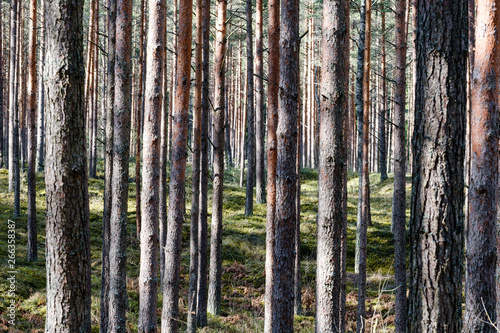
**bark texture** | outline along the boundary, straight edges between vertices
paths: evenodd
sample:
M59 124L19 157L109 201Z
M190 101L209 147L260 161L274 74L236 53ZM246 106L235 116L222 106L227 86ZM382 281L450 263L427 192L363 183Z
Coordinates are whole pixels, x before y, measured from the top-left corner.
M28 85L28 113L27 117L28 123L28 166L27 170L28 190L28 237L27 256L29 261L35 261L37 258L37 230L36 207L36 125L37 83L36 60L36 35L37 13L37 0L31 0L30 5L30 33L29 50Z
M226 53L226 24L227 0L217 0L216 44L214 70L215 74L215 96L213 118L213 127L214 131L213 136L214 157L213 172L213 201L212 212L211 235L210 274L208 300L208 312L220 316L222 280L222 225L223 203L224 158L224 133L225 111L225 63L224 61Z
M118 0L116 10L116 44L115 67L114 130L113 174L112 179L113 188L112 193L112 201L110 225L110 249L109 256L110 266L109 315L108 332L125 333L126 329L127 293L126 288L126 264L127 232L128 190L129 186L128 182L130 143L131 93L132 81L131 77L132 71L131 56L132 48L131 40L132 32L132 0Z
M264 96L263 73L263 0L256 0L256 41L255 76L255 112L256 146L256 202L259 204L265 203L266 196L265 189L266 174L265 173L264 159L265 149L264 141L265 137L264 124Z
M246 150L248 165L247 169L246 188L245 216L249 216L253 215L253 189L255 182L255 144L256 140L255 135L254 88L253 67L253 44L252 11L252 0L246 0L246 24L247 59L247 79L246 102L247 124L247 133L248 133Z
M463 276L464 204L464 152L466 92L467 36L467 0L434 2L421 0L417 6L417 32L416 41L417 71L415 97L415 127L413 141L413 166L410 235L410 283L408 329L411 332L460 332L462 328L462 280Z
M357 228L356 247L356 255L357 259L356 263L358 270L358 297L357 320L357 333L365 332L366 325L365 318L366 280L367 254L367 230L370 223L370 191L369 172L370 158L369 154L370 144L370 113L371 109L370 96L370 65L371 43L371 0L366 0L365 13L366 14L365 39L363 77L363 121L362 126L363 130L362 137L361 175L359 183L359 195Z
M191 68L192 9L192 0L179 0L179 22L177 31L179 36L177 66L175 106L173 111L172 130L172 163L169 195L168 228L165 249L165 268L163 284L164 294L162 316L162 332L178 332L178 311L181 243L182 239L182 230L185 200L185 176L186 166L188 123Z
M193 144L192 167L192 199L191 212L190 235L190 258L189 279L188 302L187 332L191 332L195 333L197 324L196 315L199 256L199 252L198 248L199 244L199 224L200 170L201 136L202 83L203 75L202 71L203 13L202 0L197 0L196 5L196 25L195 58L195 84L194 101L193 124Z
M394 263L396 292L395 309L395 328L396 332L406 332L407 313L406 260L406 152L405 123L406 101L406 30L405 14L406 8L406 0L398 0L396 3L396 34L395 38L396 44L395 88L394 129L394 185L392 215L392 228L394 236Z
M109 253L110 231L110 225L112 201L113 158L114 154L113 140L114 132L114 123L115 61L116 23L116 1L108 0L108 10L107 25L108 41L107 88L107 108L104 110L106 123L105 160L105 177L104 181L105 185L104 194L103 220L102 233L103 240L102 249L101 291L100 333L108 333L109 295Z
M198 326L203 327L207 325L207 304L208 300L207 287L207 210L208 207L207 202L208 183L207 179L208 171L208 137L209 91L209 56L210 10L210 0L202 0L203 18L202 23L203 37L202 42L203 46L202 55L202 66L203 78L202 82L201 119L201 143L200 166L200 194L199 198L200 202L199 231L199 265L197 295L197 320Z
M317 296L316 329L320 332L341 332L341 296L344 291L341 279L345 272L343 272L341 244L343 233L347 223L347 216L344 189L345 184L344 180L347 174L347 149L344 134L344 123L348 108L349 86L349 35L348 26L349 16L348 7L345 0L328 0L323 3L323 30L321 87L320 140L318 198L318 216L317 221L318 231L317 270Z
M489 0L487 1L478 1L476 23L479 27L476 31L475 41L476 45L472 72L471 111L470 133L471 137L471 151L470 180L468 204L469 210L467 232L467 264L466 275L464 332L497 332L492 323L496 323L496 287L495 274L497 262L497 241L496 237L497 219L498 155L499 108L498 103L499 90L500 48L498 41L500 25L500 0Z
M142 185L141 208L142 212L141 219L140 250L141 248L139 284L139 315L138 332L156 333L157 319L158 273L158 260L159 236L158 232L159 218L159 189L160 167L160 136L162 105L162 85L163 63L165 47L165 0L148 0L149 10L145 90L144 127Z
M275 224L275 245L273 266L274 274L273 307L273 332L293 332L294 300L294 274L296 217L295 213L296 177L297 123L299 91L299 0L284 0L281 5L280 56L280 75L277 142L276 197Z
M277 147L278 103L279 75L280 75L279 62L280 13L280 0L271 0L268 2L269 10L269 22L268 26L269 44L268 87L267 124L267 205L266 228L266 261L265 265L266 273L265 308L265 323L264 332L269 333L273 331L273 312L274 268L275 228L276 190Z
M45 331L53 333L62 332L91 332L91 265L87 168L84 110L83 25L83 2L72 0L47 0L45 3L47 60L44 74L47 85L47 137L46 200L47 205L46 246L47 288L47 313Z

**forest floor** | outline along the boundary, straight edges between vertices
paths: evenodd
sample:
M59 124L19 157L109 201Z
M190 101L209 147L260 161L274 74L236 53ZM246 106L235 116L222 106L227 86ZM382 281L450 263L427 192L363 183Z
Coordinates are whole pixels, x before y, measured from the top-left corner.
M264 292L265 234L266 204L254 204L254 216L248 218L244 217L245 189L238 186L238 169L227 170L225 176L223 234L223 288L221 317L209 316L208 327L198 330L202 332L262 332L264 324ZM37 174L37 203L39 258L36 263L29 263L26 259L27 234L26 229L27 190L26 177L22 172L21 187L21 218L12 218L13 194L8 192L8 171L0 168L0 332L43 332L46 312L45 231L45 190L42 173ZM394 331L393 238L390 230L393 186L393 177L381 182L378 174L372 174L370 178L371 188L371 209L372 223L368 232L367 332L390 332ZM303 168L301 195L301 271L303 315L295 317L295 332L314 332L316 251L317 171ZM101 251L102 237L101 224L103 201L103 180L100 172L99 179L89 180L91 249L92 259L92 310L93 332L98 332L100 299ZM129 309L128 314L128 331L137 333L138 307L139 244L136 234L135 187L132 179L129 187L127 280ZM358 181L357 174L349 174L348 193L347 312L348 330L355 332L357 299L357 277L354 273L354 262ZM9 281L7 250L8 219L16 222L16 327L9 327L7 314ZM188 247L191 189L189 177L186 189L186 216L184 226L181 277L180 319L185 327L187 302L189 251ZM160 321L162 296L159 294L158 321ZM135 164L131 162L129 174L133 175ZM210 225L211 201L209 197L209 221ZM407 179L407 194L410 187L409 179ZM208 190L211 197L211 182ZM189 169L186 175L192 175Z

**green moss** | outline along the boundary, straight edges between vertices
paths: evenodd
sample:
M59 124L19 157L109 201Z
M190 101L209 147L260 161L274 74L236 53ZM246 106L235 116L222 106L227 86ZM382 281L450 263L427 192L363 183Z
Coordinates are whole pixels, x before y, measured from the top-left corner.
M262 332L264 312L266 204L254 204L254 214L251 218L244 215L245 188L239 187L239 169L225 170L225 183L223 207L223 286L222 317L209 316L208 326L199 332ZM44 250L45 240L45 194L43 174L39 173L37 177L37 206L39 253L39 260L33 264L26 261L26 184L23 176L21 199L21 217L16 220L18 285L17 294L18 328L27 331L44 328L46 282ZM393 271L393 242L390 228L391 220L392 190L393 177L381 183L379 176L374 174L370 176L371 186L371 210L373 223L368 232L368 263L369 279L368 286L369 304L368 313L380 313L386 317L391 313L388 304L393 298L392 292L383 291L392 287L390 275ZM317 238L316 229L318 172L312 169L303 169L301 176L301 271L303 291L304 315L295 317L296 332L314 332L314 300ZM89 180L89 193L92 271L92 304L93 332L98 330L98 323L100 303L103 189L103 163L99 160L98 179ZM137 331L139 289L138 281L140 253L136 232L135 189L135 164L132 158L129 170L131 175L129 188L128 215L127 282L129 310L127 314L129 331ZM347 269L349 273L346 292L355 295L357 288L354 275L354 252L356 229L357 195L358 178L356 173L348 173L348 222ZM185 327L187 300L189 254L188 246L191 192L191 173L188 165L186 192L186 216L182 235L183 245L181 256L180 314L181 328ZM8 171L0 168L0 221L12 219L13 194L8 192ZM7 287L5 283L0 285L0 316L5 316ZM352 321L355 302L348 297L348 319ZM1 262L0 280L7 279L6 260ZM4 235L0 240L0 253L7 253L7 240ZM211 218L211 181L209 177L209 226ZM7 235L7 223L0 223L0 234ZM162 296L159 292L159 303L158 320L160 320ZM379 301L380 295L389 297L386 303ZM380 281L385 281L382 287Z

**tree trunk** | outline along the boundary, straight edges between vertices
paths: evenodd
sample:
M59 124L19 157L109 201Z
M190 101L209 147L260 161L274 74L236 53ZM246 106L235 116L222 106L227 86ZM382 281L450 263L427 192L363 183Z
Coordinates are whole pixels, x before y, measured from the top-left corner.
M141 213L141 174L140 170L141 162L141 149L142 123L143 105L144 107L143 95L145 71L144 70L144 51L145 47L144 43L145 9L145 0L141 0L140 5L139 41L139 57L138 84L137 89L138 91L135 117L134 121L135 125L136 142L135 143L135 178L136 200L136 226L137 238L140 239L141 221L142 220Z
M359 182L357 214L357 224L361 219L362 195L361 191L362 183L363 137L363 86L364 82L363 78L364 70L365 39L366 21L366 0L361 0L359 30L358 46L356 79L355 98L357 121L358 140L357 143L357 167ZM355 263L355 268L354 266L355 273L359 273L359 239L357 234L356 242Z
M381 109L378 115L379 126L378 127L378 135L379 169L381 177L381 181L387 180L387 160L386 125L386 119L388 114L387 105L386 66L386 53L385 44L386 36L385 13L386 9L383 1L381 4L381 35L380 39L381 49L381 75L379 79L381 83L381 99L380 103Z
M141 222L140 245L141 252L140 261L139 290L140 294L139 303L139 314L138 331L146 333L156 333L157 321L158 267L158 256L159 240L158 233L159 211L160 148L160 136L162 105L162 86L163 62L165 46L165 0L149 0L149 8L146 71L144 120L143 165L142 177L143 176L141 203Z
M463 216L464 196L464 147L465 125L467 44L464 38L467 34L467 0L429 2L419 1L417 15L418 26L416 42L417 66L415 112L415 128L413 140L413 172L410 229L410 284L408 330L412 332L460 332L462 328L462 297L464 220Z
M277 130L277 142L276 197L275 224L275 245L273 266L274 276L273 305L273 332L293 332L294 300L294 263L296 217L295 213L296 177L297 123L299 87L299 0L282 0L280 42L280 87L278 116L279 120Z
M108 87L107 96L107 108L105 111L106 117L105 166L105 177L104 181L105 185L104 194L103 220L102 233L103 237L102 254L101 295L100 330L101 333L107 333L109 320L109 279L110 273L109 269L110 257L109 259L110 224L112 205L112 191L114 147L113 148L114 125L115 70L116 19L116 2L112 0L108 0L108 15L107 19L108 47L107 81Z
M28 73L29 77L28 116L28 168L27 172L28 188L28 237L27 256L29 261L33 261L37 260L37 230L36 207L36 171L35 167L36 161L36 95L37 83L36 60L36 34L37 12L37 0L30 1L30 23L29 60Z
M358 300L357 323L357 333L364 332L366 326L365 319L366 277L367 253L367 229L370 222L370 194L369 171L369 166L370 118L370 62L371 40L371 0L366 0L366 21L365 42L363 84L363 126L362 163L360 183L359 188L361 204L357 207L361 209L357 225L356 253L358 258Z
M198 250L199 242L199 233L198 229L199 225L200 169L201 134L202 84L203 75L202 70L203 16L202 0L197 0L196 5L196 30L195 53L195 84L194 101L193 124L193 141L192 164L192 198L191 213L190 236L190 258L189 279L188 302L188 309L187 332L196 332L197 321L196 318L197 293L199 262Z
M18 217L20 214L20 201L19 194L20 190L19 159L19 130L18 105L17 101L18 97L18 57L17 53L18 41L18 12L20 11L19 7L18 0L12 0L11 7L10 48L9 54L10 52L9 95L9 137L8 141L9 147L8 157L9 161L8 165L9 171L9 192L14 192L14 216Z
M130 147L130 134L132 70L131 56L132 46L131 40L132 32L132 0L118 0L116 10L115 92L114 105L114 137L113 141L114 147L112 185L113 183L110 228L110 250L109 254L110 262L109 313L109 323L108 329L112 332L125 332L127 302L126 279L126 271L127 227L129 157Z
M397 333L406 332L407 315L406 276L406 170L405 121L406 103L406 34L405 23L406 0L398 0L396 3L396 33L395 40L396 44L395 89L395 100L394 121L395 125L394 146L394 185L392 215L392 230L394 234L394 265L396 290L395 311L396 316L395 321L395 328Z
M254 101L254 89L253 66L253 44L252 21L252 0L246 0L246 25L247 59L247 81L246 104L247 126L248 135L247 150L247 156L248 164L246 188L245 216L253 216L253 189L255 182L255 152L256 154L255 144L256 140L255 135L255 124Z
M280 0L270 0L268 4L269 8L269 23L268 27L269 43L268 78L268 96L267 119L267 200L266 235L266 251L265 276L266 280L265 301L265 323L264 332L269 333L273 332L274 317L273 313L274 309L274 262L275 240L275 221L276 199L276 178L277 156L277 141L278 109L278 97L280 68L279 62L280 12Z
M467 232L467 266L466 275L464 332L495 332L496 330L491 323L496 323L496 285L495 276L497 261L496 254L497 244L496 240L498 169L498 124L499 116L498 97L499 91L498 87L500 58L500 47L497 42L498 34L500 27L500 0L478 1L476 22L482 27L476 30L475 40L477 53L474 60L472 73L471 120L470 128L471 140L471 161L469 195L469 208Z
M47 285L47 303L46 332L91 332L91 265L87 168L84 109L83 24L83 2L50 0L45 2L47 61L44 74L47 85L47 138L46 199L47 205L46 248Z
M321 87L320 134L318 216L317 295L317 306L316 325L318 331L325 332L341 332L342 314L341 303L342 295L345 291L341 278L346 274L343 270L341 245L347 218L345 188L345 178L347 174L347 154L346 139L344 135L344 124L348 109L349 89L349 32L348 28L349 16L348 6L345 0L329 0L324 3Z
M204 328L207 324L207 304L208 300L207 287L207 214L208 205L207 201L208 183L207 177L208 173L208 132L209 98L209 59L210 5L210 0L202 0L202 5L203 11L202 15L203 19L202 25L203 37L202 43L203 47L202 60L202 67L203 75L201 108L202 106L201 127L201 143L200 166L200 189L199 236L199 264L197 294L197 325Z
M3 50L4 49L3 42L0 42L0 166L1 168L5 167L6 163L5 145L4 128L4 94L4 74L5 70L4 63L5 62ZM0 8L0 40L3 41L3 19L2 8Z
M39 56L38 69L40 77L38 80L38 94L37 117L37 159L36 163L38 171L43 171L45 162L45 129L44 125L45 109L45 96L44 81L45 79L43 75L45 60L45 24L44 9L45 3L41 0L40 8L41 20L41 24L39 40Z
M173 113L172 144L172 163L169 195L168 228L165 250L165 268L163 284L164 290L162 321L162 332L177 332L180 268L180 260L183 218L185 201L185 178L186 164L188 119L190 90L191 62L192 13L192 0L180 0L179 9L179 15L178 34L179 38L177 64L176 93Z
M217 0L217 9L216 42L214 69L215 76L213 124L214 133L213 140L214 151L213 180L213 199L211 233L210 276L208 299L208 312L215 315L220 315L221 299L222 255L222 224L223 202L224 159L224 127L225 105L224 101L225 89L225 65L224 60L226 53L226 24L227 0Z
M168 190L167 179L168 155L168 145L169 147L168 134L169 106L169 97L168 93L169 89L168 78L168 68L169 60L167 46L168 29L166 23L164 26L164 42L165 40L164 48L165 48L163 61L164 61L162 83L163 96L162 97L162 104L160 150L160 169L159 192L159 230L160 274L160 284L163 280L164 266L164 251L163 251L166 239L167 225L167 194ZM169 11L166 3L165 14Z
M264 140L265 136L264 127L264 97L263 74L263 0L257 0L256 5L256 53L255 70L256 74L255 85L256 92L255 101L256 105L255 110L256 146L256 201L260 204L265 203L266 196L265 191L265 180L264 155L265 149Z
M294 238L295 245L294 264L294 315L302 315L302 301L301 297L302 293L301 276L301 253L300 249L301 245L300 229L301 219L300 193L301 189L301 153L301 99L300 82L299 80L299 93L297 121L297 138L296 161L295 169L296 173L295 213L296 219L295 235ZM298 71L298 76L300 81L300 60L299 62Z

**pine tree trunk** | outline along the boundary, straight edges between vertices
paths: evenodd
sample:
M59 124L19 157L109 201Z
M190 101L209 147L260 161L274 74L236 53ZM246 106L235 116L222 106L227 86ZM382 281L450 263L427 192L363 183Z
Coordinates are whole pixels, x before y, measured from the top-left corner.
M164 253L163 249L166 241L167 223L167 194L168 190L167 179L168 155L168 148L169 144L168 139L169 100L168 68L169 60L167 47L168 43L168 32L167 23L164 26L164 42L165 40L164 49L165 47L163 62L164 60L162 83L163 94L162 99L161 134L160 142L160 169L159 192L159 232L160 272L160 285L163 280L164 266ZM165 12L168 13L168 8L166 4Z
M155 333L157 325L158 267L159 243L158 227L159 217L159 190L160 168L160 138L162 103L162 86L163 62L165 46L165 0L149 0L149 8L147 48L144 119L143 166L142 174L141 217L140 247L141 251L139 281L139 313L138 332Z
M345 115L347 115L349 94L349 32L347 28L349 20L348 4L343 0L330 0L323 3L323 33L321 87L320 136L318 216L317 295L317 304L316 327L319 332L340 332L343 319L340 315L343 311L341 304L345 286L341 281L345 273L342 263L342 238L347 219L345 188L345 179L347 175L347 149L344 129Z
M358 135L357 146L357 155L356 168L358 172L359 183L357 213L357 224L361 220L362 194L361 196L362 178L363 138L363 98L364 70L363 72L364 65L365 43L366 17L366 0L361 0L360 12L359 33L358 43L357 66L356 78L355 99L357 122L357 131ZM358 243L360 239L357 234L356 242L355 263L354 269L356 274L359 273L359 250L358 252L359 245Z
M213 125L214 132L213 141L214 150L213 181L213 197L211 233L210 274L208 300L208 312L215 315L220 315L222 278L222 224L223 202L224 159L224 126L225 106L224 102L225 84L225 65L224 61L226 50L226 24L227 0L217 0L217 9L216 42L214 70L215 75Z
M407 326L407 308L406 265L406 153L405 122L406 100L406 55L407 45L405 28L406 24L405 20L406 0L398 0L396 3L396 35L395 40L396 44L395 89L395 100L394 121L395 125L394 142L394 185L392 215L392 229L394 236L394 265L396 290L395 311L395 328L397 333L406 332Z
M45 24L44 9L45 3L41 0L40 9L41 18L40 26L41 24L39 40L39 56L38 69L40 77L38 80L38 94L37 117L37 157L36 165L39 172L44 170L45 158L45 124L44 126L45 118L45 94L44 83L45 79L43 75L45 60Z
M87 159L85 142L83 45L83 1L50 0L45 2L47 53L44 76L47 84L47 126L46 193L47 210L46 243L47 291L47 303L46 332L91 332L91 265L87 168Z
M384 3L381 3L381 35L380 39L381 49L381 76L379 79L381 82L381 99L380 103L381 109L378 118L379 123L378 130L378 154L379 169L381 176L381 181L387 180L387 160L386 125L386 119L388 114L387 105L386 64L386 51L385 47L386 39L385 35L386 33L386 23L385 19L386 17L385 13L386 9Z
M301 159L301 108L301 99L300 82L299 85L299 96L297 122L297 139L296 162L295 168L296 174L295 212L296 220L296 224L294 240L295 244L294 265L294 315L302 315L302 301L301 297L302 293L301 276L301 253L300 249L301 245L300 229L301 219L300 193L301 189L301 165L300 167ZM300 81L300 60L298 65L299 74L298 76Z
M132 46L131 40L132 32L132 0L127 0L117 0L116 15L115 92L114 105L114 137L113 141L114 147L112 184L112 201L110 227L110 253L109 319L108 329L112 332L125 332L127 302L126 279L127 220L128 198L128 183L130 143L130 134L132 70L131 56Z
M196 5L196 30L195 53L195 84L193 122L193 140L192 163L192 194L191 213L190 236L190 256L189 279L188 302L187 332L196 332L197 321L196 318L197 293L199 262L198 250L199 242L199 229L200 178L201 128L201 119L202 107L201 103L202 97L202 81L203 77L202 68L203 18L202 0L197 0Z
M247 152L248 168L247 166L246 191L245 216L253 216L253 189L255 182L255 167L256 153L255 144L256 140L255 135L255 124L254 101L254 89L253 66L253 48L252 15L252 0L246 0L246 25L247 59L247 77L246 106L247 128L248 133Z
M107 24L108 42L107 85L108 83L107 100L107 108L104 110L106 119L105 164L105 179L103 217L102 235L103 239L102 252L101 291L100 333L108 333L109 313L109 286L110 266L109 249L110 236L110 224L112 205L112 191L113 169L114 149L113 145L114 129L114 108L115 86L115 60L116 28L116 2L112 0L108 0L107 4L108 8Z
M203 19L202 26L203 36L202 45L203 49L202 58L202 69L203 73L202 96L201 105L202 109L201 122L201 143L200 166L200 183L199 228L199 264L197 294L197 323L199 327L205 327L207 324L207 305L208 301L207 278L207 214L208 204L207 200L208 194L208 132L209 98L209 49L210 5L210 0L202 0L203 13L202 14Z
M294 302L294 278L296 211L296 176L297 127L299 84L299 0L283 0L281 6L280 57L280 78L277 141L276 198L275 223L275 246L273 262L274 269L273 312L273 332L293 332Z
M11 0L11 10L10 45L10 52L9 95L9 137L8 142L9 148L8 157L9 161L8 165L9 171L9 192L14 192L14 216L18 217L20 214L20 203L19 194L20 190L19 159L19 130L18 105L17 101L18 97L18 57L17 53L18 43L18 13L20 10L18 0Z
M255 112L256 144L256 202L260 204L265 203L266 196L265 191L265 178L264 157L265 149L264 140L265 136L264 127L264 96L263 73L263 0L257 0L256 5L256 50L255 73L256 71L255 86L256 93L255 100Z
M497 244L496 240L498 169L498 128L499 112L498 99L499 91L498 87L500 58L500 47L497 42L500 25L500 0L478 1L476 23L482 28L476 30L475 42L478 53L474 60L472 74L470 131L471 137L471 161L469 195L469 210L467 226L467 267L466 274L464 332L497 332L490 322L496 323L496 285L495 276L497 261L496 254Z
M4 128L4 119L5 115L4 108L4 76L5 68L4 64L5 62L3 50L3 42L0 42L0 168L5 167L6 163L5 145ZM2 8L0 8L0 41L3 41L3 19Z
M30 19L29 64L28 68L29 74L29 85L28 90L29 94L28 107L28 169L27 175L28 185L28 237L27 256L29 261L33 261L37 260L37 230L36 207L36 171L35 167L36 161L36 95L37 83L36 60L36 34L37 12L37 0L31 0L30 5Z
M266 274L265 307L265 323L264 332L269 333L273 332L274 322L274 299L273 295L275 286L274 279L275 223L276 193L277 142L278 106L279 74L280 76L279 59L280 15L280 0L270 0L268 4L269 8L269 22L268 26L269 44L268 77L268 95L267 118L267 200L266 235L266 257L265 270Z
M361 209L357 226L356 253L359 260L358 265L358 300L357 323L357 333L364 332L366 326L365 319L366 279L367 253L367 229L370 222L370 194L369 171L370 117L370 61L371 39L371 0L366 0L366 21L365 42L363 84L363 133L362 156L362 164L359 190L362 203L357 207Z
M139 58L138 62L139 66L138 74L137 99L135 118L134 120L135 124L135 132L136 136L135 147L135 178L136 200L136 226L137 238L140 239L141 221L142 220L141 213L141 174L140 170L141 164L141 141L143 124L142 126L142 120L144 101L143 95L145 71L144 70L144 51L145 47L144 42L145 28L144 30L145 22L145 0L141 0L140 5L139 41Z
M466 83L467 43L463 40L467 33L467 0L453 1L429 2L419 1L417 13L417 36L416 40L417 70L415 98L415 128L413 140L413 149L414 153L410 229L410 282L408 330L412 332L460 332L462 328L462 295L464 224L463 210L464 202L464 166Z
M192 7L192 0L180 0L179 7L179 23L177 32L179 37L177 64L176 93L173 113L172 144L172 163L169 195L168 230L165 251L165 268L163 284L164 295L162 317L162 332L178 332L178 310L181 248L183 219L185 200L185 180L187 145L187 139L191 67Z

